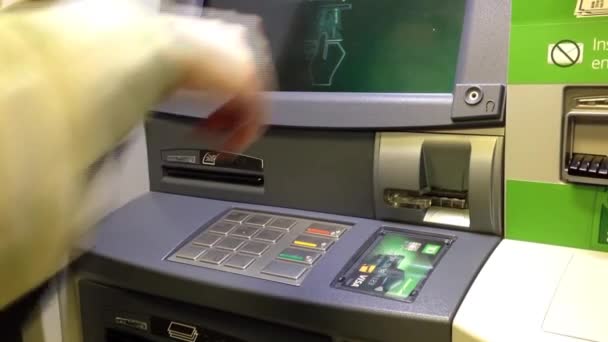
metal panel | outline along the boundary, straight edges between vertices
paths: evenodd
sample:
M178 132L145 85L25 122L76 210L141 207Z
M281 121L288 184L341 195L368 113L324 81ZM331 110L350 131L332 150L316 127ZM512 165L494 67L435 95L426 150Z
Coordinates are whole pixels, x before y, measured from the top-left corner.
M391 219L414 223L423 223L424 210L405 208L396 208L386 203L384 199L384 190L389 189L396 189L416 192L424 189L424 183L419 176L425 172L422 161L422 147L425 142L440 142L448 144L456 144L461 143L470 144L470 158L465 161L468 184L467 200L469 204L470 216L470 224L464 229L498 235L502 235L502 202L500 198L502 191L500 184L502 177L503 137L443 134L395 133L379 133L376 142L376 161L374 178L375 188L376 217L382 219ZM456 173L460 171L453 168L445 171ZM443 175L443 180L448 180L450 172Z
M407 303L367 296L331 288L331 282L360 246L384 223L379 221L301 211L240 204L157 193L150 193L132 202L105 219L99 227L95 248L76 265L81 278L96 280L109 285L237 314L309 330L328 335L371 341L403 341L404 336L413 341L450 341L452 320L460 303L479 270L498 242L498 237L423 227L389 224L393 227L401 227L420 232L433 232L456 236L456 240L428 280L415 302ZM276 212L284 215L311 217L329 221L350 222L354 225L317 265L299 287L280 284L234 274L184 265L163 260L172 250L201 226L235 206L253 210Z
M203 139L192 135L192 129L196 120L165 115L157 115L150 118L147 123L148 153L151 187L155 191L170 192L219 199L296 208L371 218L373 214L372 176L374 145L374 132L350 132L346 131L334 132L313 130L272 129L245 153L264 160L264 187L256 187L163 176L160 150L176 148L209 148Z
M484 125L501 125L504 120L504 110L496 118L456 122L452 121L452 104L453 94L390 94L358 93L332 93L268 92L266 96L270 105L271 118L270 123L276 126L340 128L403 128ZM511 0L470 0L467 2L456 79L456 84L506 84ZM191 117L207 117L216 106L203 96L190 92L180 92L156 107L156 111ZM457 116L467 116L461 113Z
M79 285L81 299L84 331L86 331L86 342L102 342L115 341L108 338L106 328L135 337L151 338L150 330L159 330L151 326L151 316L167 319L196 329L199 338L192 339L198 341L217 341L228 336L237 338L241 341L256 342L278 341L309 342L329 342L331 338L304 331L232 314L227 312L192 306L185 303L174 302L108 287L91 282L83 281ZM160 341L160 337L154 337L154 341ZM217 333L224 335L217 337ZM185 341L189 339L178 339Z

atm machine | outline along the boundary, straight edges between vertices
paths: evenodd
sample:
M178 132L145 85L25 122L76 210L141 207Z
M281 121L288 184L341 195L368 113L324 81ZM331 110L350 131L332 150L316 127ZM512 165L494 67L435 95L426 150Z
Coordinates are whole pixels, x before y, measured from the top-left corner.
M96 232L94 246L74 264L82 340L89 342L198 341L451 341L453 320L472 282L503 236L503 151L510 0L405 1L401 0L259 0L208 0L202 6L256 14L263 19L278 77L278 90L266 94L272 116L268 133L243 154L236 155L217 150L188 134L206 113L201 113L197 94L181 93L156 108L145 124L151 190L105 218Z

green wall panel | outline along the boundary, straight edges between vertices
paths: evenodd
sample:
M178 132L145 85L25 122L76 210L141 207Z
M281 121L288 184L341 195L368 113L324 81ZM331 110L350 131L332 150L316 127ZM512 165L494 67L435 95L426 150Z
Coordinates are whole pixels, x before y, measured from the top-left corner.
M606 213L606 193L605 188L588 186L544 183L509 180L507 184L506 203L506 237L512 239L578 248L608 251L608 246L600 228L602 208ZM605 216L603 221L607 221Z
M574 13L577 4L576 0L512 0L512 21L510 45L509 84L583 84L594 83L605 84L608 70L608 17L604 16L577 18Z

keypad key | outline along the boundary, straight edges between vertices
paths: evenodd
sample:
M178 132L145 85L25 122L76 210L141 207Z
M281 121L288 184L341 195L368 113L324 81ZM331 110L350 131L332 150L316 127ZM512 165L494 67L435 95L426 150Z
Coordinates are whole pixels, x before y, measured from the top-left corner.
M242 223L249 215L249 214L243 212L237 211L231 211L224 219L224 220L238 223Z
M306 233L316 235L338 238L344 233L345 229L344 227L326 224L314 223L308 227L305 231Z
M193 240L193 243L196 245L211 247L217 243L222 237L221 235L210 233L203 233Z
M246 240L228 236L221 241L214 247L218 248L233 251L235 251L240 247L246 242Z
M600 156L596 156L592 161L590 166L589 167L588 172L594 174L596 174L598 171L602 162L605 158L606 157Z
M255 241L251 241L249 242L248 242L240 248L239 252L256 255L259 256L263 254L263 253L271 246L265 243Z
M247 269L255 260L255 258L253 257L244 255L236 254L229 258L224 264L224 266L238 269L243 270Z
M323 251L325 251L333 244L334 240L330 239L319 237L304 235L299 235L292 243L292 245L299 247L313 249Z
M235 223L225 222L220 222L213 225L209 228L209 232L217 233L218 234L227 235L236 225Z
M293 280L297 280L306 272L308 268L304 265L293 263L289 263L275 260L269 263L262 271L262 273L273 276L280 277Z
M574 154L571 159L568 167L571 172L577 172L583 160L584 156L585 155L579 154Z
M259 231L259 228L252 227L246 226L240 226L233 230L230 235L235 236L241 237L249 239Z
M270 228L275 228L285 230L289 230L296 224L296 220L292 219L282 218L277 218L271 222L268 226Z
M608 158L604 158L600 165L600 166L598 170L598 175L599 175L605 178L608 177Z
M275 243L282 237L284 233L280 231L268 229L265 229L260 232L256 235L255 235L254 239L268 242Z
M215 250L210 250L208 251L199 258L198 261L211 264L218 265L220 264L231 255L231 253L213 249Z
M304 264L308 265L312 265L322 254L311 250L306 250L294 248L287 248L279 254L277 258L282 260L295 262Z
M191 260L195 260L203 253L207 250L206 248L198 246L192 245L187 245L183 247L175 254L176 258Z
M583 172L587 172L589 168L594 157L590 155L586 155L582 160L579 166L578 171Z
M259 226L264 226L269 223L272 219L272 216L262 215L256 215L249 217L244 223Z

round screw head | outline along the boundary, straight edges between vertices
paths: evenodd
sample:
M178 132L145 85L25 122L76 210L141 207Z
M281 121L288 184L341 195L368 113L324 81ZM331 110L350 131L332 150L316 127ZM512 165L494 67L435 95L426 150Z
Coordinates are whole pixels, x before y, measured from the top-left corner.
M465 96L465 102L470 105L476 105L480 103L482 101L483 97L483 91L478 87L471 87L466 91Z

